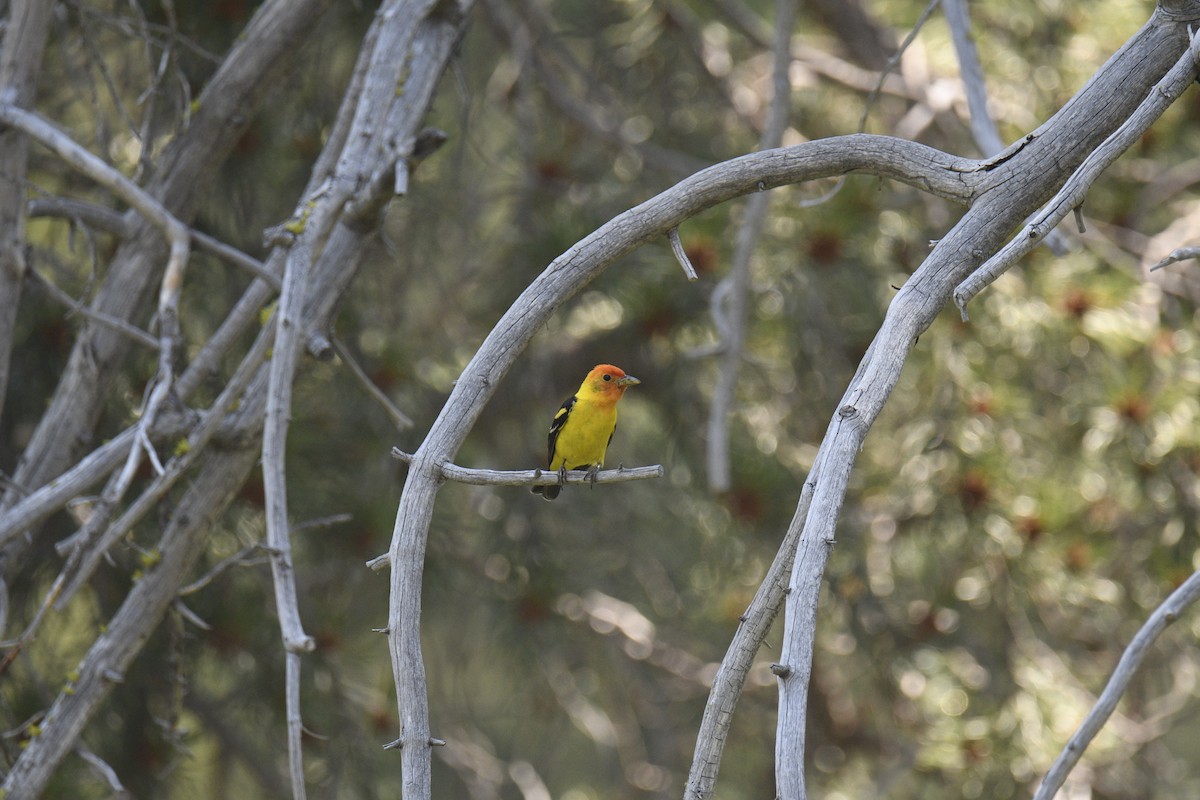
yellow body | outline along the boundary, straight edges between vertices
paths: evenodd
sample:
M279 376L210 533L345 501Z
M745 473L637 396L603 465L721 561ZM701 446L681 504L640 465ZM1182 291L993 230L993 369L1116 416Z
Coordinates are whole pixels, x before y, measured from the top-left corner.
M627 387L641 383L638 379L627 375L619 368L609 365L598 365L587 376L576 393L563 404L552 422L548 440L548 467L555 471L585 469L594 470L603 465L607 449L617 423L617 405ZM544 495L547 500L558 496L562 486L536 486L533 491Z
M550 470L557 470L564 467L569 470L589 468L593 466L603 466L607 448L615 429L617 418L616 403L603 396L582 396L577 394L575 403L570 410L561 412L569 415L558 434L549 464Z

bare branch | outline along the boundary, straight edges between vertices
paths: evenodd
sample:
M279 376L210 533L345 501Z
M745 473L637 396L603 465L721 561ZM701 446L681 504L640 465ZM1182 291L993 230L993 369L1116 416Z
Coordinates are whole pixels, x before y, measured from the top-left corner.
M289 771L292 789L293 800L302 800L306 797L301 740L304 732L300 704L300 692L301 654L299 650L289 649L285 652L285 687L287 738L289 745ZM272 559L273 566L277 563Z
M134 208L150 222L160 228L169 245L169 256L160 286L158 316L160 332L158 373L152 383L121 473L106 487L92 524L98 527L104 524L134 478L143 454L150 445L148 432L155 424L159 412L172 388L176 350L181 340L178 317L179 296L190 249L189 229L143 189L75 142L63 132L37 114L6 104L0 104L0 122L20 131L49 149L77 170L111 191Z
M712 798L724 748L732 722L733 714L756 656L783 604L799 541L812 498L812 489L818 477L815 467L805 483L793 519L775 556L749 606L740 618L738 627L715 675L697 736L697 740L684 797L690 800L705 800Z
M136 437L136 427L131 427L92 452L55 480L41 487L8 509L0 518L0 545L14 538L27 529L37 524L71 500L93 486L114 470L119 464Z
M27 141L18 131L0 131L0 413L7 393L15 324L26 267L25 252ZM54 14L54 4L40 0L13 0L8 5L8 13L0 50L0 101L20 107L29 107L34 99L36 83L50 22Z
M679 233L678 228L672 228L668 233L668 238L675 256L689 281L694 281L698 280L698 275L694 266L691 262L682 244Z
M377 403L383 408L398 430L404 430L411 427L414 423L412 419L402 412L391 400L374 382L349 351L341 340L335 336L330 340L333 348L341 360L349 369L358 382Z
M388 629L402 721L402 757L413 760L412 773L406 765L406 784L413 800L429 799L428 711L424 667L420 654L421 582L426 542L437 490L444 479L441 466L451 461L496 387L525 346L556 309L614 261L647 242L663 236L697 213L734 197L787 184L859 171L902 180L938 195L966 203L972 199L981 173L972 171L977 162L952 156L916 143L889 137L856 134L755 153L707 168L609 221L556 258L522 293L494 327L462 373L431 430L413 457L398 507L388 559L392 568L392 589Z
M866 99L859 126L859 131L865 131L868 118L877 99L883 88L884 82L887 77L898 64L906 51L937 8L940 0L930 0L910 31L896 51L888 60L879 73L878 80Z
M207 452L203 467L192 478L168 519L158 550L162 558L134 586L114 618L89 649L79 667L80 679L57 697L42 723L46 734L30 741L5 777L3 787L9 797L39 796L56 766L131 660L135 657L175 596L183 575L201 551L214 516L226 507L256 460L256 450L244 447L262 423L264 377L260 368L253 385L257 389L246 394L234 415L234 439L243 445ZM297 39L314 24L327 0L270 0L260 8L245 35L205 90L203 107L181 141L176 168L161 185L169 196L173 188L195 192L200 162L211 160L244 129L245 117L288 54L294 52ZM70 442L81 419L76 416L37 448L32 471L35 476L53 466L64 433ZM221 331L240 330L256 314L255 297L271 290L263 282L255 282L235 311L237 322L226 321ZM238 334L232 333L216 345L211 340L205 350L213 354L227 347ZM357 261L337 265L342 272L354 272ZM101 390L105 383L93 375L94 384L88 391Z
M1136 634L1123 654L1099 699L1049 770L1034 796L1034 800L1051 800L1062 786L1071 771L1115 709L1127 690L1134 676L1157 637L1189 607L1200 598L1200 572L1195 572L1159 605Z
M91 320L121 333L141 345L156 352L160 349L160 341L140 328L124 320L90 308L81 301L74 298L54 284L51 280L35 269L28 272L53 299L69 308L73 313L77 313Z
M55 217L68 219L75 223L82 223L122 238L128 238L133 232L129 216L95 204L66 198L36 198L29 201L28 212L30 217ZM207 252L230 264L246 271L266 282L277 290L281 284L279 276L260 261L206 233L189 228L190 235L197 250Z
M286 683L285 687L289 765L293 800L303 800L306 796L302 755L302 723L299 697L300 653L314 650L315 640L305 632L300 616L291 551L285 468L286 440L291 414L291 397L302 328L304 297L308 289L311 266L346 196L340 195L332 200L306 195L302 199L306 225L295 246L289 251L281 294L274 321L275 348L270 364L265 424L262 442L262 467L266 506L266 527L277 613L286 662ZM317 202L319 211L310 218L307 214Z
M1194 246L1175 249L1165 258L1150 267L1149 271L1153 272L1165 267L1182 261L1200 258L1200 247Z
M866 435L882 409L918 336L926 330L958 284L983 260L987 252L1000 247L1015 224L1045 200L1047 165L1054 164L1053 183L1065 179L1084 160L1081 155L1100 145L1138 109L1138 96L1128 88L1135 85L1150 93L1171 67L1187 40L1180 36L1185 23L1155 15L1052 119L987 171L1006 187L1002 201L986 192L938 244L891 301L885 320L860 365L828 427L811 471L818 476L802 525L786 601L776 745L776 789L781 800L800 800L805 797L804 758L808 692L816 631L816 614L823 576L852 469ZM1037 174L1038 180L1017 181L1019 170ZM1125 86L1124 96L1113 87Z
M101 205L69 198L57 197L38 197L30 199L27 205L27 213L30 218L47 217L66 219L77 225L82 225L93 228L124 238L131 234L130 216Z
M969 111L971 131L976 144L983 156L989 156L1003 149L1004 143L988 110L988 99L985 79L974 40L971 35L969 15L966 0L942 0L943 12L949 25L965 88Z
M707 461L709 490L717 493L728 491L732 483L729 452L729 422L742 359L746 335L750 264L768 214L771 195L761 192L750 197L735 236L734 253L729 275L721 281L727 302L713 306L725 316L722 326L721 358L707 425ZM776 25L773 45L772 95L767 123L760 140L761 149L779 147L789 118L791 86L788 72L791 60L790 44L795 15L795 0L777 0L775 5Z
M117 798L130 798L131 796L125 788L116 772L110 765L88 748L81 744L76 747L76 752L89 766L92 770L108 787L113 796Z
M1168 107L1195 81L1200 69L1200 32L1191 36L1189 46L1171 69L1154 87L1131 115L1086 158L1057 193L1012 240L976 270L954 290L954 299L964 321L968 319L966 308L968 302L1035 247L1070 213L1084 202L1087 192L1098 177L1126 150L1139 139Z
M35 615L18 638L0 645L20 649L34 638L51 607L61 611L93 573L112 546L126 535L155 505L170 488L187 472L216 432L226 414L248 385L271 344L271 331L264 331L204 419L189 436L183 452L175 456L157 478L118 520L105 528L117 505L113 495L124 476L114 477L100 499L94 504L80 531L58 545L59 552L69 552L68 560L56 578ZM127 431L135 447L142 428L135 426Z
M0 546L37 524L63 506L68 500L83 493L115 469L137 436L137 424L114 437L60 475L49 481L12 506L0 516ZM215 370L217 364L251 324L257 320L262 305L274 292L264 281L252 283L218 330L204 345L177 382L178 395L185 401L208 375ZM173 439L187 434L194 421L187 415L168 414L165 420L161 413L159 420L149 431L153 441Z
M262 549L262 545L256 542L242 548L233 555L223 559L215 565L207 572L199 578L180 589L178 595L183 597L193 594L201 590L230 568L236 566L245 566L256 562L250 559L251 554Z
M116 170L75 142L65 133L36 113L22 109L7 103L0 103L0 124L18 130L49 149L75 169L110 191L134 208L145 218L160 228L172 246L172 260L182 259L186 263L186 249L181 253L176 252L176 248L185 247L189 239L189 229L148 193ZM167 270L183 268L169 266Z
M411 156L432 91L458 36L462 15L469 5L434 10L438 0L428 0L416 6L393 0L378 11L352 81L353 101L344 103L338 119L353 118L345 137L331 139L326 151L337 149L336 161L321 159L332 170L319 185L311 185L286 228L296 237L288 252L285 277L276 317L276 346L270 365L266 417L262 446L264 485L267 497L267 526L276 600L284 646L288 657L288 739L294 798L304 797L300 736L302 729L299 707L299 654L312 649L313 643L300 624L291 562L284 458L294 370L305 328L308 287L318 256L329 262L337 247L361 241L361 235L344 233L364 228L362 216L374 208L381 177ZM429 786L428 746L418 747L416 741L428 742L428 709L422 704L414 704L403 686L418 677L424 694L423 676L396 673L403 739L411 745L401 751L406 785ZM409 52L419 36L426 58L409 59ZM361 187L368 187L369 203L358 197ZM351 207L365 209L349 216Z
M73 748L82 729L116 682L123 680L125 671L176 596L184 572L192 563L209 530L215 510L223 507L242 484L256 457L254 450L218 451L190 485L168 521L158 548L162 560L134 584L121 606L78 665L78 676L67 691L60 692L40 723L44 734L31 739L3 780L3 788L9 797L38 797L62 757Z
M631 467L620 466L614 469L600 470L593 475L583 470L568 470L560 477L559 473L541 469L505 471L467 468L446 462L440 469L447 480L473 485L520 486L539 486L577 484L598 485L620 483L662 477L666 474L662 465ZM405 463L412 463L413 456L393 446L391 456Z
M88 522L80 533L78 547L87 550L67 589L55 603L61 611L76 592L90 577L105 554L133 528L190 469L207 447L232 409L256 375L260 364L265 360L273 340L273 330L267 329L261 333L240 365L202 420L188 436L180 452L172 457L167 466L130 506L120 518L110 525L93 541L95 534L108 519L98 515ZM102 497L101 505L114 502Z
M208 81L186 129L171 140L162 156L163 167L146 188L180 219L193 215L199 197L269 91L278 91L279 82L274 80L293 57L305 32L318 21L331 0L266 0L213 76ZM56 390L19 463L14 477L17 484L36 489L66 468L80 442L89 441L114 376L128 352L128 342L99 326L90 326L78 336ZM123 243L108 268L92 307L127 320L142 309L152 282L161 274L166 253L154 231L139 217L134 235ZM0 559L11 569L33 538L8 542ZM6 491L1 505L11 505L17 495ZM219 351L215 343L203 350L210 355ZM230 346L228 336L218 344Z

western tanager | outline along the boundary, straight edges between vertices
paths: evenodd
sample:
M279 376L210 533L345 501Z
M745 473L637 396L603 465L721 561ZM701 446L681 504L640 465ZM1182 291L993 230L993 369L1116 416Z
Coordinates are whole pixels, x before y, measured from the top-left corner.
M548 460L550 470L557 471L587 469L593 478L603 464L607 448L615 429L617 418L617 405L627 388L641 382L615 366L602 363L591 370L575 394L564 402L552 421L548 437ZM534 486L532 492L543 495L546 500L553 500L561 491L561 485Z

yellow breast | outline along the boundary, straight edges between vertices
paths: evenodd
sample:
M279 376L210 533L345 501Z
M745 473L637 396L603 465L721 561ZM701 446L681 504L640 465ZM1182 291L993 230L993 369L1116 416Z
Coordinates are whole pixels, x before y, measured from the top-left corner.
M564 466L568 469L585 469L593 465L603 465L607 446L616 425L617 415L615 404L607 403L591 403L581 397L572 409L569 417L559 434L555 446L555 453L549 468L556 470Z

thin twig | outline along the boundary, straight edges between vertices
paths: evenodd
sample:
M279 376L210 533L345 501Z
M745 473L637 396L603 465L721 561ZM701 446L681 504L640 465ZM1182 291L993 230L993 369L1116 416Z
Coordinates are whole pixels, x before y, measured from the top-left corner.
M1186 260L1200 258L1200 246L1190 246L1176 249L1149 269L1152 272L1173 264Z
M869 115L883 88L885 79L899 63L904 54L912 43L939 4L940 0L930 0L908 34L880 72L875 86L868 95L865 102L859 125L859 131L865 131Z
M188 596L201 590L230 568L236 566L247 566L258 562L248 558L251 554L262 549L261 543L256 542L245 546L231 556L221 560L198 579L180 589L178 593L180 597Z
M297 533L346 523L353 520L353 514L346 512L342 512L312 519L303 522L292 526L291 531L293 535Z
M1200 598L1200 571L1194 573L1159 605L1139 630L1123 654L1100 697L1046 775L1034 796L1034 800L1049 800L1053 798L1085 751L1115 709L1157 637L1189 607Z
M211 631L214 627L207 622L183 603L182 599L177 598L174 603L174 608L181 619L190 623L195 627L203 631Z
M263 281L277 291L281 285L281 278L265 264L240 250L214 237L199 231L192 229L191 234L197 250L205 251L230 264L246 271Z
M382 407L398 430L404 430L413 426L413 420L401 411L381 389L376 385L350 352L343 342L336 336L332 336L330 342L334 350L359 383L376 402Z
M130 794L121 781L115 770L105 761L81 743L78 743L75 749L80 758L88 764L94 773L102 779L107 786L113 797L120 798L130 798Z
M126 336L138 344L153 351L159 351L160 341L140 328L124 320L94 309L74 298L56 285L47 277L43 275L36 269L30 269L27 274L31 275L46 291L53 299L69 308L73 313L77 313L99 324Z
M668 233L668 238L675 256L689 281L694 281L698 280L698 275L694 266L691 262L681 242L678 228L672 228Z
M122 238L128 237L131 233L130 217L126 215L100 205L68 198L48 197L31 199L28 204L29 217L47 217L68 219L76 224L84 224ZM190 227L189 232L197 250L210 253L219 259L248 272L261 279L277 290L281 284L280 277L259 260L216 238Z

